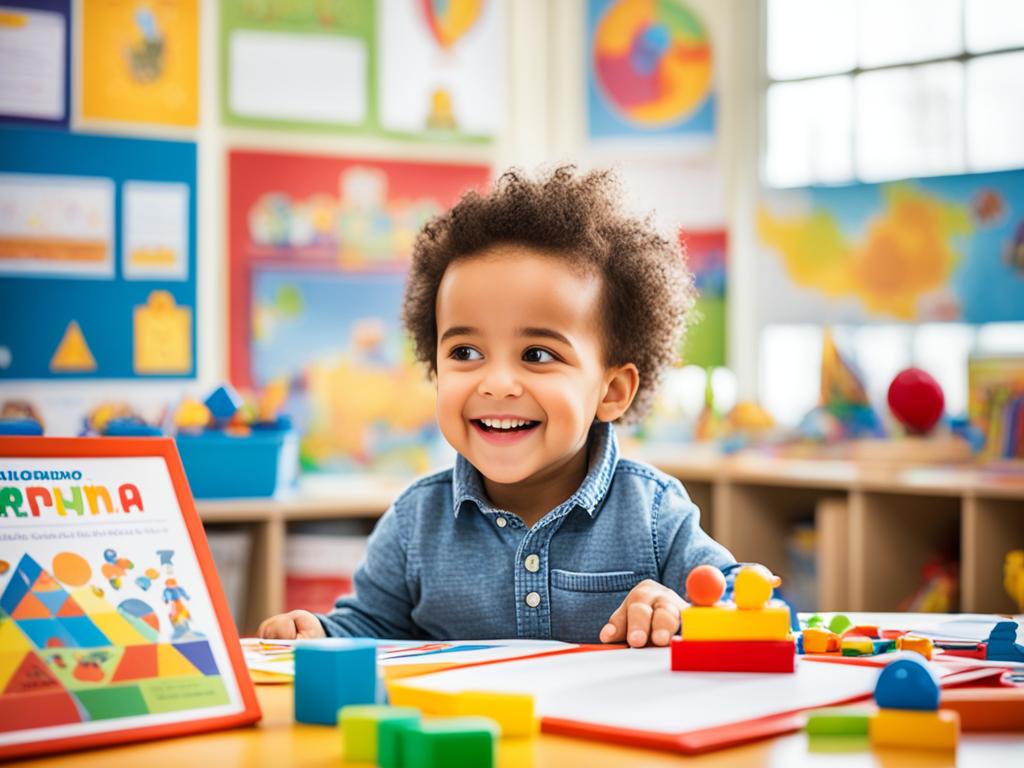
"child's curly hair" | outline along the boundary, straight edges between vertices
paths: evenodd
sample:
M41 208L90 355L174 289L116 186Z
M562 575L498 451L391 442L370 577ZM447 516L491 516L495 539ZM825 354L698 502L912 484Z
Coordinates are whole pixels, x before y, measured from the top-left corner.
M639 369L639 390L623 421L636 421L644 416L650 408L664 369L676 360L695 296L692 274L687 270L678 242L661 237L649 220L634 219L620 210L621 189L613 173L606 171L578 174L574 166L563 166L534 181L515 169L504 172L488 195L468 191L454 207L427 223L416 239L403 305L403 322L413 338L416 357L427 365L431 375L436 374L437 329L435 307L438 289L447 266L455 261L503 244L521 244L565 259L571 264L598 272L604 280L603 302L605 365L616 366L631 362Z

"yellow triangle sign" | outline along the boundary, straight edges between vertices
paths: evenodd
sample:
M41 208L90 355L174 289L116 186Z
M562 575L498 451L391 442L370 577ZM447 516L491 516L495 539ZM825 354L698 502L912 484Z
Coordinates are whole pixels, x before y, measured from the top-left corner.
M96 370L96 363L80 327L76 320L71 320L68 325L63 337L50 361L50 369L54 372L90 372Z

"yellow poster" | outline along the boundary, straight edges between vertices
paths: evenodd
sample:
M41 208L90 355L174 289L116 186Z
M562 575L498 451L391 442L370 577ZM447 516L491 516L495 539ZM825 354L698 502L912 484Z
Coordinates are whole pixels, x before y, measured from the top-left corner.
M198 12L196 0L83 0L83 32L82 117L87 118L192 126L196 125L198 112Z
M189 374L192 368L192 317L190 308L178 306L170 293L158 290L150 293L147 304L136 306L134 310L134 343L133 366L135 374Z

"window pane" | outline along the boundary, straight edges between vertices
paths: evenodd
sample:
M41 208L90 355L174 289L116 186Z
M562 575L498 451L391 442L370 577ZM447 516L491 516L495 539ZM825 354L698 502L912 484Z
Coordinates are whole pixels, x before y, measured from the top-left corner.
M854 347L857 366L863 377L865 387L872 404L883 414L887 413L887 395L888 387L895 375L910 365L911 343L911 326L901 325L866 325L856 329Z
M862 0L861 13L858 25L859 47L859 62L862 67L869 67L939 58L958 54L962 51L961 38L961 0Z
M944 324L924 324L917 327L914 340L914 364L931 374L943 389L945 401L945 412L954 416L965 415L967 408L967 362L975 336L975 327L961 324L948 323Z
M822 331L818 325L770 325L763 328L759 353L760 367L760 398L763 406L781 425L790 426L796 425L820 401L820 373L822 342Z
M967 50L971 52L981 52L1024 45L1024 4L1019 0L965 0L965 33Z
M851 78L843 76L790 83L778 83L768 89L766 105L766 143L765 178L768 185L781 187L802 185L815 182L835 183L850 180L852 176L852 85Z
M1024 52L986 56L971 60L967 65L967 138L969 163L972 170L978 170L1024 166L1024 70Z
M852 0L769 0L767 8L767 70L771 79L784 79L840 72L852 69L856 62L855 38L851 31L856 28L856 3Z
M992 323L979 326L975 353L987 355L1024 355L1024 322L1017 323Z
M857 175L866 181L962 172L964 165L963 148L962 65L955 61L864 73L855 79L856 111L856 147Z

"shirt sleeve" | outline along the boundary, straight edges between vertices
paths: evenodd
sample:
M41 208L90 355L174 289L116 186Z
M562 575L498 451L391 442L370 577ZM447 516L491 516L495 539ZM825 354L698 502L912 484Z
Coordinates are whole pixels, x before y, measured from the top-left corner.
M700 511L677 480L667 485L654 510L655 541L660 583L672 589L685 598L685 580L690 571L698 565L709 564L721 569L726 576L728 586L726 595L730 594L738 565L730 552L706 533L700 526Z
M411 617L414 602L407 578L407 544L402 535L403 528L397 508L393 506L380 518L369 539L366 557L354 573L354 594L338 598L333 609L329 614L317 614L328 636L369 637L396 639L413 639L420 635Z

